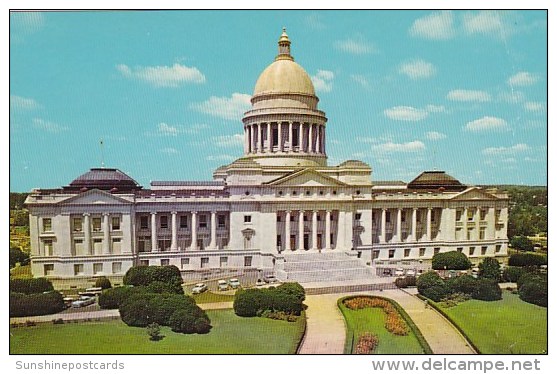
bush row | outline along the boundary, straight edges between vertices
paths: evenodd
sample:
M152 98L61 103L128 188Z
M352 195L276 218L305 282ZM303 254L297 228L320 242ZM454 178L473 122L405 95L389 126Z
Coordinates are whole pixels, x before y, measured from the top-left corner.
M469 275L464 275L444 281L436 272L431 271L421 275L417 280L418 293L434 301L438 302L445 298L450 294L459 293L466 294L475 299L487 301L500 300L502 292L496 280L485 278L475 278Z
M510 256L508 262L509 266L517 266L521 267L528 266L535 266L537 267L543 265L547 265L547 256L530 253L515 253Z
M140 286L136 287L132 286L123 286L105 289L99 296L98 302L101 309L117 309L129 296L140 293L171 294L183 294L183 289L179 283L168 284L160 281L155 281L146 286Z
M52 284L48 279L44 278L31 278L29 279L10 279L10 284L9 286L10 292L20 293L27 294L35 294L52 291L54 290Z
M9 309L10 313L10 317L18 317L44 315L57 313L61 311L65 308L63 297L60 293L53 291L52 292L42 293L33 293L29 294L10 292Z
M252 317L267 311L281 311L290 314L299 315L303 309L302 303L305 298L305 291L302 286L296 283L285 283L275 288L271 287L266 289L257 289L237 290L233 305L235 313L239 316Z
M180 271L177 267L173 265L167 266L138 266L130 268L126 273L123 279L123 283L126 285L141 286L146 286L154 282L162 282L168 284L182 284L182 279Z

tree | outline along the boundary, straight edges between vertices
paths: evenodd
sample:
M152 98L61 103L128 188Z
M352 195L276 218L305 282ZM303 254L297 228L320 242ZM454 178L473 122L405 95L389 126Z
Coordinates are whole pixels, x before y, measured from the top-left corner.
M533 251L534 249L533 242L525 236L515 236L510 240L510 245L515 249L525 251Z
M469 269L472 265L467 256L461 252L455 251L446 252L440 253L435 254L432 259L432 268L435 270L465 270Z
M18 248L12 247L9 252L9 263L10 269L15 267L18 262L21 266L26 265L29 263L29 255Z
M112 285L109 279L108 278L103 276L96 279L95 283L95 287L99 287L103 289L103 290L112 288Z
M495 258L491 257L485 257L479 265L479 277L483 278L492 279L499 281L501 275L500 270L500 264Z
M155 322L150 324L146 327L146 329L151 341L158 341L162 339L162 337L160 334L160 327L158 323Z

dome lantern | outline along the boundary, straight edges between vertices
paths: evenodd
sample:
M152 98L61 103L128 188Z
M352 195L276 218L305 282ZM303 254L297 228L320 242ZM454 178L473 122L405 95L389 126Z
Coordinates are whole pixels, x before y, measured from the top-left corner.
M283 31L279 39L278 43L279 49L279 53L275 59L275 60L284 59L294 60L290 53L290 47L291 43L288 36L286 32L286 28L284 27L283 26Z

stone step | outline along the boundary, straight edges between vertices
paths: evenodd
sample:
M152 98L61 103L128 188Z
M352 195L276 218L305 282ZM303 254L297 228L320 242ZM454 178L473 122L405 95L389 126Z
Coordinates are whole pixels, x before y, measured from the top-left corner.
M355 284L327 286L306 286L305 289L306 295L330 294L348 292L378 291L386 290L391 289L397 289L393 281L389 283L363 284Z
M342 269L347 268L351 268L366 267L357 259L343 259L339 260L335 259L333 260L307 261L287 262L284 265L284 270L289 272L292 271L317 270Z
M340 282L361 279L370 279L374 277L370 269L363 267L357 267L355 268L334 269L322 270L292 271L286 272L286 281L294 281L302 283L307 282Z
M302 252L298 253L299 251L293 252L283 252L284 256L285 262L295 262L318 261L340 259L345 259L350 257L344 252L328 252L316 253L314 252L310 253L306 253Z

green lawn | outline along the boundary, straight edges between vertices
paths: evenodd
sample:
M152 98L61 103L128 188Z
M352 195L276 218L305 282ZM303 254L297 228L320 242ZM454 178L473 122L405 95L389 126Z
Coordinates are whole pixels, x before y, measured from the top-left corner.
M213 327L210 333L205 335L190 335L175 333L165 326L161 330L161 334L165 336L163 340L156 342L150 341L145 328L129 327L120 321L74 323L61 325L45 324L32 327L10 328L10 354L218 354L283 354L294 353L303 334L305 320L303 316L293 323L256 317L250 318L237 317L231 309L207 311Z
M483 354L537 354L547 351L547 308L540 307L520 300L518 296L507 291L503 291L503 300L490 302L475 300L469 300L451 308L442 308L464 332Z
M234 301L234 295L228 294L220 294L212 293L211 291L207 291L200 294L191 295L195 300L197 304L207 303L226 302L230 302Z
M408 336L398 336L391 333L384 328L385 320L385 313L379 308L368 308L357 310L348 309L344 304L340 303L340 307L346 321L348 329L354 330L354 347L359 336L365 332L370 332L378 336L379 341L378 346L375 351L376 354L423 354L424 352L415 335L410 330Z

